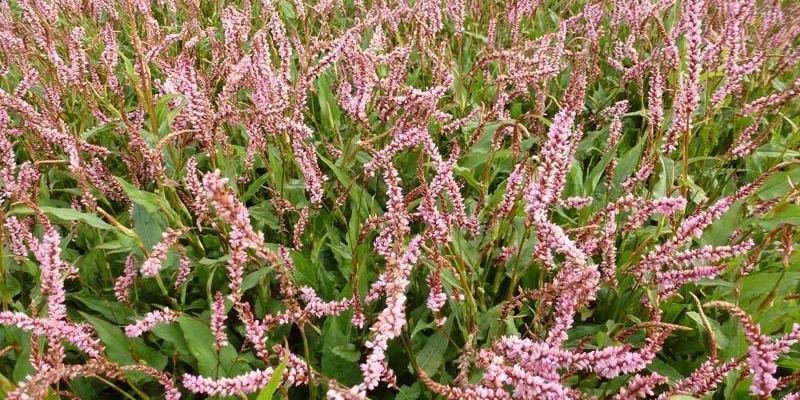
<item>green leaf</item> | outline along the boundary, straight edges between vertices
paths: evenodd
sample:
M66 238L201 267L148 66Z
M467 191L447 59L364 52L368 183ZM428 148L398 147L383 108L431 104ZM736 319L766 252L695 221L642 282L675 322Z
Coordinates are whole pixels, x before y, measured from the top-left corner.
M498 128L504 123L511 122L507 120L497 121L486 124L480 133L480 137L476 143L471 147L467 153L462 156L458 163L459 166L471 169L482 165L486 163L488 159L488 155L491 150L491 140ZM474 124L469 124L465 127L465 131L469 126Z
M637 165L638 165L642 150L643 145L646 141L638 141L640 142L623 155L620 158L615 171L614 182L617 184L621 183L624 179L634 173Z
M271 175L265 173L253 181L245 192L242 196L242 201L245 202L249 201L262 187L271 177Z
M777 198L782 196L789 192L792 188L792 185L800 181L800 169L796 168L788 171L780 171L769 176L759 188L757 195L761 200L768 200Z
M129 352L131 341L127 338L119 327L115 326L108 322L83 312L79 312L95 329L103 344L106 348L106 352L108 356L112 361L125 365L136 364L136 361Z
M113 131L114 128L119 126L119 123L106 123L100 124L89 129L85 131L81 134L81 139L86 141L98 133L108 131Z
M135 204L137 204L145 208L148 213L155 213L160 211L161 198L157 194L143 191L133 186L123 179L118 177L114 177L120 184L125 192Z
M337 127L339 122L339 111L335 101L335 97L331 90L331 85L328 80L329 78L328 74L321 74L317 80L317 88L318 98L321 114L321 121L327 133L332 134L337 131Z
M296 19L297 17L294 8L292 4L285 0L281 0L279 3L280 8L283 15L288 19Z
M160 242L162 238L162 234L167 228L168 224L160 213L148 212L144 207L139 204L135 204L133 208L133 213L134 231L149 251L154 246Z
M19 382L24 380L29 376L35 375L37 372L30 363L31 347L31 334L20 330L16 337L18 338L17 343L20 343L22 348L18 355L13 371L13 376L14 381Z
M214 376L217 369L217 355L214 349L215 339L210 329L206 324L199 320L183 316L178 318L178 322L183 332L184 337L189 348L190 353L198 363L197 367L201 375L208 376Z
M7 378L4 375L0 374L0 395L6 396L7 394L15 389L16 389L16 385L15 385Z
M443 330L438 330L427 340L425 345L422 350L418 353L416 357L419 367L423 369L428 375L432 376L439 368L442 365L444 354L448 346L448 338L446 333L449 333L452 326L452 319L449 319Z
M351 343L340 345L332 348L332 353L338 356L347 361L353 362L357 362L361 359L361 354L355 345Z
M318 276L317 274L318 270L311 262L311 261L302 254L294 250L290 250L290 256L295 267L294 272L295 283L299 286L303 286L318 287Z
M657 358L655 358L648 367L647 369L651 371L667 377L672 381L676 381L685 377L672 366Z
M335 379L345 385L356 385L361 379L361 372L358 367L358 363L345 360L341 356L334 353L333 349L339 346L351 343L351 334L352 326L347 312L338 316L326 319L322 327L319 342L322 346L321 371L325 376Z
M421 391L419 383L415 383L411 386L405 385L401 386L394 400L414 400L418 399L421 394Z
M603 175L605 169L614 157L614 153L608 152L594 167L588 175L585 182L584 186L593 193Z
M704 231L700 241L702 244L719 245L724 245L728 243L734 228L740 225L742 202L740 201L735 203L713 223Z
M488 42L488 38L484 35L475 32L465 31L464 30L464 34L467 36L475 38L483 42Z
M338 180L345 186L350 185L351 179L349 175L332 161L320 155L317 156L331 169Z
M103 317L118 324L125 324L129 315L131 314L131 309L117 302L109 302L106 300L88 294L80 293L70 293L69 298L78 300L90 309L102 314Z
M156 349L149 346L140 337L132 341L133 345L133 357L148 365L149 365L158 370L163 370L166 366L169 360L169 359L166 355L162 353L162 349Z
M775 291L773 295L781 297L793 293L798 283L800 283L800 271L788 271L784 273L778 272L768 272L762 271L758 273L749 275L741 279L741 294L740 301L746 312L749 306L762 302L774 288Z
M181 327L174 324L158 324L151 331L153 334L166 342L171 343L180 354L188 356L191 355L187 341L183 335Z
M784 204L782 207L776 208L776 212L759 221L759 225L766 230L771 230L776 228L780 224L800 225L800 205L794 204Z
M107 223L94 214L83 213L70 208L60 208L45 206L40 206L39 209L47 215L54 218L65 222L78 221L84 222L88 225L99 229L108 230L117 229ZM30 215L34 213L33 210L28 207L23 206L14 208L7 214L14 215Z
M254 287L258 284L259 280L272 270L271 268L261 268L247 275L243 278L242 289L244 291L248 290Z
M273 397L273 395L279 386L282 380L282 376L283 372L287 366L289 360L289 356L288 351L286 355L280 363L275 369L267 386L264 387L260 392L256 400L271 400Z

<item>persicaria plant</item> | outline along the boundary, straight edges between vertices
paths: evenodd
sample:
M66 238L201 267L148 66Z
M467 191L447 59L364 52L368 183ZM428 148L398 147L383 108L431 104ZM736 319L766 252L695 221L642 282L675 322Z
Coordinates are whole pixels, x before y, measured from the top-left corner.
M800 2L775 0L497 1L367 0L157 1L135 0L0 0L0 397L12 399L245 399L645 399L800 398L800 270L795 244L800 215Z

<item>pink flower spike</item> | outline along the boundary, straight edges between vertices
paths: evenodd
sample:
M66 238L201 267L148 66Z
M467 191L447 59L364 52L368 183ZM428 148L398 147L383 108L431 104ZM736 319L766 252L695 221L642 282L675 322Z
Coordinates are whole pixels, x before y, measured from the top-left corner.
M224 302L223 296L221 292L217 291L215 295L215 300L211 306L211 330L215 338L215 347L218 352L222 347L227 346L228 342L224 329L225 329L224 323L226 318Z
M134 284L138 271L136 264L136 258L131 254L126 258L123 275L116 279L114 289L116 298L124 304L129 304L129 293L130 287Z
M0 312L0 325L4 325L15 326L23 330L39 336L47 336L50 340L65 341L69 342L92 357L100 357L105 349L100 340L92 337L93 330L90 326L82 324L75 324L64 321L57 321L49 319L32 318L20 312Z
M142 276L148 277L152 277L158 274L162 267L163 263L166 259L170 248L178 242L179 237L186 233L188 229L169 229L162 234L162 241L153 247L150 257L142 264L141 270Z
M191 264L190 260L186 256L182 254L179 260L179 268L174 281L173 286L176 290L177 289L186 282L191 272Z
M305 286L300 288L301 298L307 303L306 305L305 312L317 317L331 316L339 314L351 306L351 300L347 299L338 301L326 302L319 298L314 290L309 287Z
M256 392L268 384L272 377L273 373L273 368L267 368L263 370L252 371L236 377L230 378L214 379L188 374L183 374L183 385L191 392L198 394L203 394L209 396L230 396L250 394Z
M800 324L794 324L791 332L774 341L761 333L760 326L754 323L751 317L737 306L723 301L714 301L706 303L705 307L721 308L728 311L740 321L746 338L750 343L748 350L748 365L753 378L750 388L750 394L757 396L769 396L778 386L779 380L773 375L776 373L778 356L790 350L790 346L800 340Z
M654 395L654 388L659 385L666 384L669 380L665 377L655 373L649 375L637 375L625 388L621 389L619 393L613 397L613 400L628 400L640 398L645 398Z
M144 315L144 318L133 324L125 327L125 335L132 338L141 336L144 333L153 329L157 325L163 323L170 323L175 321L180 315L179 313L168 309L158 310L150 312Z

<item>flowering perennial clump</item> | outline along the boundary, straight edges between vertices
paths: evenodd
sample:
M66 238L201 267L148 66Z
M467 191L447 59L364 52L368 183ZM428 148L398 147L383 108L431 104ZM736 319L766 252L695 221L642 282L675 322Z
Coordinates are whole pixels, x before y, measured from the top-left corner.
M800 5L790 1L720 0L569 1L389 0L84 1L0 0L0 399L143 397L173 400L212 397L366 399L669 399L675 396L799 398L800 256L794 250L800 218Z

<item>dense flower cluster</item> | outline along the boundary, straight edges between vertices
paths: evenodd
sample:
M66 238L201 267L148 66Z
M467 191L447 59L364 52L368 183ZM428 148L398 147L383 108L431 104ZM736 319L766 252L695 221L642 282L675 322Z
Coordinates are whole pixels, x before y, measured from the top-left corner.
M797 305L798 146L797 101L800 91L800 5L787 1L725 0L578 1L574 2L447 0L192 1L96 0L78 1L0 0L0 326L1 395L13 399L64 397L110 398L128 390L142 397L271 396L266 387L292 398L365 399L369 398L528 399L629 399L711 395L716 391L797 399L800 382L794 345L800 340ZM732 341L741 324L748 350Z

